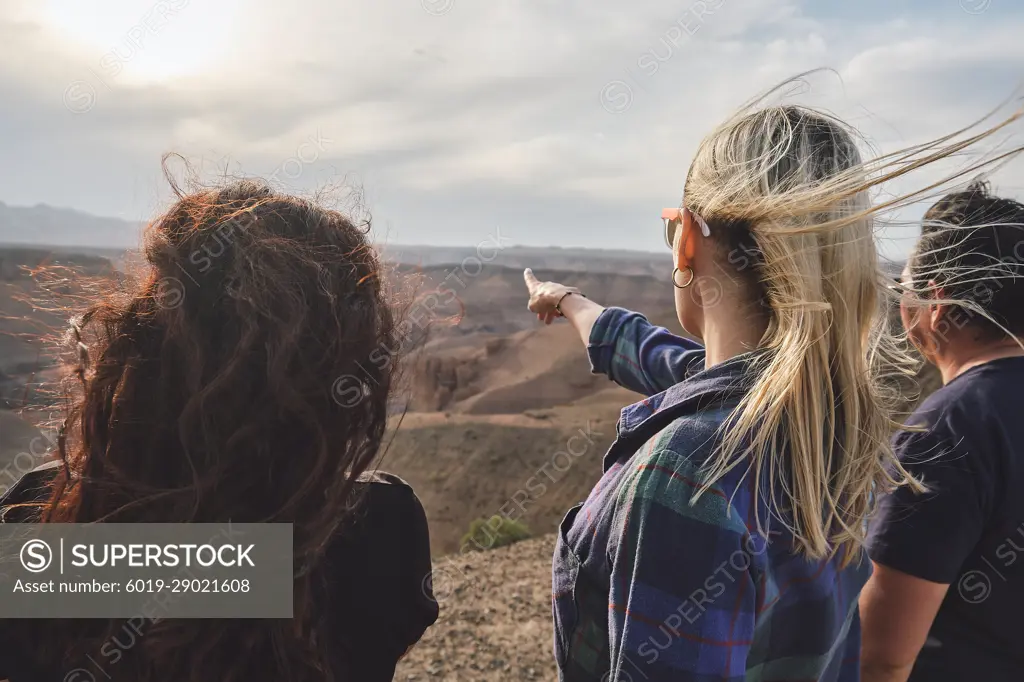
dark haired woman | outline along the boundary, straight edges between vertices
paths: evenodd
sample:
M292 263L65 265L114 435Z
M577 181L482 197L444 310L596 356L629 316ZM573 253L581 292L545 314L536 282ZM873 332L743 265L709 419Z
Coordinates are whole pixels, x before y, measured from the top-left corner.
M920 429L900 432L893 443L905 467L920 478L930 490L920 495L902 487L884 501L874 526L870 552L876 568L861 597L863 628L863 678L865 682L1006 681L1024 679L1024 497L1024 417L1021 394L1024 376L1024 204L991 195L984 184L944 197L927 212L921 237L902 275L901 315L910 338L941 375L943 385L918 408L909 422Z
M425 515L413 491L396 477L369 473L385 431L391 383L390 367L361 361L379 347L395 347L396 329L381 280L381 266L366 233L342 215L305 200L275 193L262 183L247 181L184 196L148 229L145 247L148 270L138 291L96 301L72 326L82 391L73 397L60 452L62 463L32 472L3 499L8 521L73 522L281 522L293 524L295 576L293 620L159 620L105 672L117 679L138 681L261 680L392 680L396 662L436 619L438 608L430 591L430 555ZM0 637L0 675L15 682L61 680L69 670L84 668L124 622L111 620L7 621ZM336 400L336 380L361 376L361 400Z

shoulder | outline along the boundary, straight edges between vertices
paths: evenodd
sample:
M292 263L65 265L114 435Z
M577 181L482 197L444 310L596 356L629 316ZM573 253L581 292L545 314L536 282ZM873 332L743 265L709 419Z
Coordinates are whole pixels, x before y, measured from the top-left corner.
M356 484L352 513L342 524L328 550L328 559L337 577L347 576L352 586L394 584L422 580L422 575L411 576L410 572L429 570L430 561L429 532L425 511L409 485L396 476L379 472L374 472L360 477Z
M2 489L0 496L0 520L7 522L24 522L28 520L24 513L9 509L10 505L29 504L45 502L50 493L50 486L60 470L61 460L54 460L45 463L26 473L9 488Z
M716 447L720 441L723 424L727 422L733 414L735 407L734 403L724 403L720 405L710 405L689 413L680 415L651 439L646 446L651 453L664 453L664 456L681 459L685 462L684 466L699 469L703 467L714 454Z
M377 533L386 531L406 534L419 531L426 526L425 510L410 484L397 476L386 472L373 471L362 474L356 481L354 492L354 511L351 525L344 535L369 539Z
M965 459L964 465L978 466L981 459L999 456L999 448L993 447L995 434L1001 431L1011 436L1019 427L1006 423L1007 406L1016 404L1016 399L1008 395L1007 379L990 370L980 368L962 376L928 396L907 420L907 428L896 433L892 443L904 464L929 466Z
M935 391L925 399L910 417L909 423L938 433L972 428L991 419L998 419L1008 404L1015 404L1020 385L1024 380L1024 362L1020 365L997 366L993 365L973 368Z
M389 496L397 498L403 498L416 499L416 495L411 485L398 476L387 472L373 470L362 474L356 480L356 487L363 495L384 496Z

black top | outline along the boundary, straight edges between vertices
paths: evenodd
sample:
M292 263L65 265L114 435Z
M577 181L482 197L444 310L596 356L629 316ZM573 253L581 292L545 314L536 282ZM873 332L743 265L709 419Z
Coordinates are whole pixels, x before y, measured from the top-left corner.
M877 563L926 580L950 586L909 680L916 682L976 680L995 682L1024 680L1024 525L1024 358L1003 358L970 369L930 396L912 416L912 423L926 427L923 432L900 432L894 443L905 467L921 478L931 491L919 496L903 488L884 501L871 535L870 555Z
M438 605L432 593L429 536L425 513L412 488L395 475L376 472L362 476L357 487L358 505L353 523L329 546L320 569L328 579L314 583L324 585L324 593L314 595L327 621L327 630L337 640L328 649L337 655L336 670L343 671L342 678L370 682L391 682L398 660L438 618ZM17 649L3 644L9 639L0 634L0 679L8 678L12 682L63 682L66 670L56 670L53 663L27 660ZM49 463L28 473L0 499L0 506L44 499L58 463ZM5 522L32 521L20 509L6 510Z

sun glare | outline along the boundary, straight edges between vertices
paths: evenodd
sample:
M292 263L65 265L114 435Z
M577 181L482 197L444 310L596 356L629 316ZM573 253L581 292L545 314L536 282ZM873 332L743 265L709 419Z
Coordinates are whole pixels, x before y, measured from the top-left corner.
M237 32L237 21L242 8L241 0L141 0L102 0L86 3L79 0L47 0L45 21L75 51L96 55L95 63L89 65L97 77L112 85L115 81L136 82L157 82L217 69L218 60L228 55Z

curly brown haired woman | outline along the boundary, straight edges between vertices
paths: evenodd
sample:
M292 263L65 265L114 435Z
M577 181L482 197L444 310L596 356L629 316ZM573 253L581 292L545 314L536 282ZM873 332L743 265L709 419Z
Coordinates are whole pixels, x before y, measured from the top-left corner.
M148 270L137 291L106 296L73 321L71 337L81 351L78 368L81 390L72 396L58 460L30 474L4 498L8 521L75 522L280 522L293 524L295 576L293 620L161 620L152 624L107 672L117 681L297 680L391 681L396 662L436 619L438 607L430 592L429 541L424 513L412 490L396 477L369 473L386 428L393 364L364 362L375 349L396 347L397 331L381 279L381 264L364 230L339 213L305 200L278 194L261 182L241 181L225 187L185 195L148 229L144 249ZM98 656L103 643L123 634L122 620L7 621L0 639L0 675L15 682L63 679L65 673ZM358 400L336 400L335 380L359 376Z

